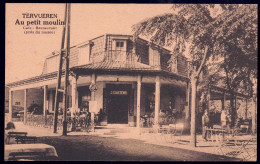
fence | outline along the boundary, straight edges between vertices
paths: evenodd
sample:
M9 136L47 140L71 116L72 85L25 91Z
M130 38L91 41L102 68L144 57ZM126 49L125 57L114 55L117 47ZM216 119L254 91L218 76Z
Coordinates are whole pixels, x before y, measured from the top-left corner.
M54 120L54 115L47 115L46 120L44 116L45 115L29 115L31 114L27 115L27 124L31 126L45 127L48 128L52 129L53 128ZM75 119L74 120L71 116L67 116L67 131L71 131L72 129L72 124L83 129L87 126L85 122L86 121L84 117L75 117ZM57 124L57 129L62 129L63 127L63 116L59 114Z
M45 120L45 116L43 115L27 115L27 124L31 126L46 127L50 128L51 129L53 128L54 120L54 115L47 115ZM62 116L58 116L57 127L57 129L62 129ZM67 126L69 130L71 127L70 123L71 125L70 117L66 118L68 119L68 126Z

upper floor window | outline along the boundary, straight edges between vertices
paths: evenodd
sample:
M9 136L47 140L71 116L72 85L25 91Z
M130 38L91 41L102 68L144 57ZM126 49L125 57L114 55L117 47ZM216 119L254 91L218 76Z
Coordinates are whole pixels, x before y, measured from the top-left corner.
M122 41L117 41L116 44L116 48L120 48L124 47L124 42Z
M126 52L127 40L121 39L113 39L112 51L108 53L110 54L109 60L110 59L114 61L125 61L126 59Z

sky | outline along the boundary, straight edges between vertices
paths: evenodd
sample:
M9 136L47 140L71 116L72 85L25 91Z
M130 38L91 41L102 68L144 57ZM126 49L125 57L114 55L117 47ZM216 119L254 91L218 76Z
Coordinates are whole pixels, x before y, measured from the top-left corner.
M50 21L59 19L62 21L64 18L65 4L41 4L33 3L35 4L25 3L21 4L13 3L6 3L6 14L5 31L6 35L5 42L5 47L6 51L5 58L5 83L13 82L35 76L40 75L42 72L45 58L51 54L55 50L59 50L61 45L62 27L61 25L43 25L43 21L46 20ZM71 5L71 46L75 45L104 34L132 34L131 26L147 18L166 13L172 12L171 8L171 4L82 4L79 3ZM52 31L56 34L35 34L36 26L41 27L56 27L56 29ZM37 18L25 17L26 14L56 14L58 18ZM35 33L29 33L29 31L33 31ZM30 23L28 27L26 23ZM24 20L24 26L22 23Z

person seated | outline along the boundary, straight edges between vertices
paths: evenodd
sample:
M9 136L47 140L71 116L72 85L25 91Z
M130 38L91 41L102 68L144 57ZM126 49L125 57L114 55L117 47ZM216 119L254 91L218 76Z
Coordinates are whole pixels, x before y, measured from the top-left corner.
M8 132L11 132L15 131L15 126L13 122L8 122L5 129L5 144L14 144L15 142L15 138L9 138L8 136Z

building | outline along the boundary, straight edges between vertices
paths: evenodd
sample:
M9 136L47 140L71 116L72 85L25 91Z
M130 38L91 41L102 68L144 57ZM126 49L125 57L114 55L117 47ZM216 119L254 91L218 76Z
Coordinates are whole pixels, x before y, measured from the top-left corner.
M139 127L141 118L147 121L145 125L152 124L165 124L173 122L182 122L188 129L188 121L190 116L189 107L189 92L187 72L187 61L185 57L181 55L174 55L171 51L140 38L135 38L130 35L122 35L106 34L77 45L70 48L70 54L69 65L70 69L68 93L69 102L67 103L69 109L78 110L82 113L86 110L99 115L98 122L101 125L114 124L126 124ZM38 76L7 84L9 88L9 108L11 112L16 102L20 102L19 105L24 107L24 122L26 123L29 117L28 108L33 104L38 104L43 106L42 114L43 120L53 116L54 110L54 101L57 78L58 62L59 52L54 52L46 58L42 74ZM62 108L62 96L59 97L59 107ZM174 116L173 120L167 116ZM211 99L214 99L214 95L211 95ZM62 75L62 82L65 80ZM172 62L169 62L172 57Z

